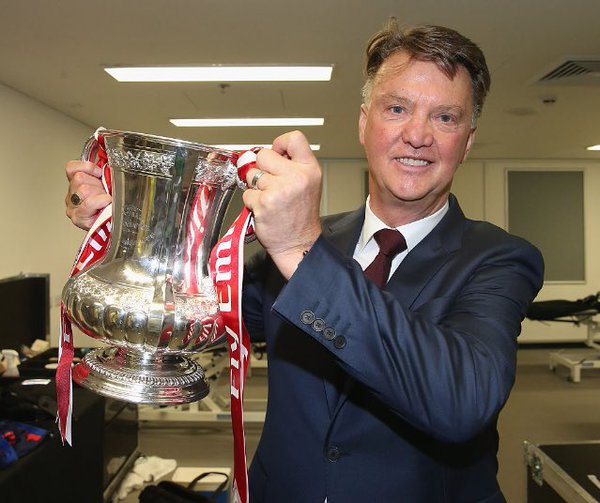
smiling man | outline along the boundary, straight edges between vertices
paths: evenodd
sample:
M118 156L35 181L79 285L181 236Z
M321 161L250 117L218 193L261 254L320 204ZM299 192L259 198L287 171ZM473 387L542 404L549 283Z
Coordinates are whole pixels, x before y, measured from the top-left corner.
M447 27L423 26L402 33L393 22L369 41L365 84L359 120L359 136L369 163L369 196L364 206L351 213L320 218L321 171L305 137L299 132L286 133L258 153L257 168L248 171L244 202L254 213L256 234L265 249L247 264L243 295L244 320L254 341L266 340L268 360L268 405L264 430L250 469L250 501L269 503L383 503L504 502L496 477L498 438L496 426L498 415L509 395L515 376L517 339L527 307L543 285L543 258L532 245L490 224L466 219L450 190L454 174L470 150L490 79L484 56L473 42ZM76 225L86 228L107 199L91 163L71 162L66 167L70 182L66 212Z
M244 192L244 202L255 214L257 236L266 250L247 266L243 313L252 337L267 341L269 390L266 424L249 475L252 502L346 503L361 502L504 502L497 480L497 418L515 379L516 341L526 309L542 285L543 261L537 249L491 224L467 220L450 192L453 176L473 145L476 123L491 81L483 54L475 44L451 29L429 25L401 33L393 23L372 38L367 51L367 75L359 121L359 137L369 164L369 195L365 206L355 212L318 219L322 173L303 135L293 131L274 140L273 149L259 152L256 170L247 173L251 190Z

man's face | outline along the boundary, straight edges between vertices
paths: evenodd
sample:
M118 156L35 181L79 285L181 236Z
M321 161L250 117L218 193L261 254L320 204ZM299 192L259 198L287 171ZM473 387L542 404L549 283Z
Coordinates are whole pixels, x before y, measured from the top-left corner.
M369 187L371 198L371 208L386 224L396 226L432 214L444 204L450 189L453 176L459 164L465 159L473 140L474 132L472 128L473 108L471 84L467 70L460 67L453 80L449 79L434 63L411 60L406 53L400 52L389 57L380 68L373 82L369 101L361 107L359 123L359 139L365 150L369 166Z

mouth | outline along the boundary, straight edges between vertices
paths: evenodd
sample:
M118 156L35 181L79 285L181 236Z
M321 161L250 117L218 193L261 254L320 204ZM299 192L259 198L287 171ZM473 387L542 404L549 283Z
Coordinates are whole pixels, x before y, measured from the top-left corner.
M413 167L425 167L433 163L427 160L408 157L395 157L395 161L406 166Z

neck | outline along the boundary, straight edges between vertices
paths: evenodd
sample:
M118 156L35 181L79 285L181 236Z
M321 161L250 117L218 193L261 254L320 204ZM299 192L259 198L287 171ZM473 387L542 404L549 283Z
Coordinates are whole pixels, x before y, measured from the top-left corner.
M390 228L396 228L425 218L433 214L442 208L448 200L448 194L443 198L441 198L428 205L424 205L422 201L396 201L394 205L383 204L375 198L370 196L369 201L369 205L372 212L383 222Z

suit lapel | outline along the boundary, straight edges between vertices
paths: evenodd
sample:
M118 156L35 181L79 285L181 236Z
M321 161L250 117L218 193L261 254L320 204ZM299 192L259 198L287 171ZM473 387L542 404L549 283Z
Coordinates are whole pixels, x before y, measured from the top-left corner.
M415 248L410 251L388 282L386 289L395 295L404 306L409 307L413 304L425 286L434 278L441 267L449 258L452 253L461 247L465 218L454 196L450 195L448 212L440 222Z
M325 237L343 254L348 256L352 256L361 231L364 218L365 207L363 206L356 211L332 217L326 217L323 222L323 232Z

